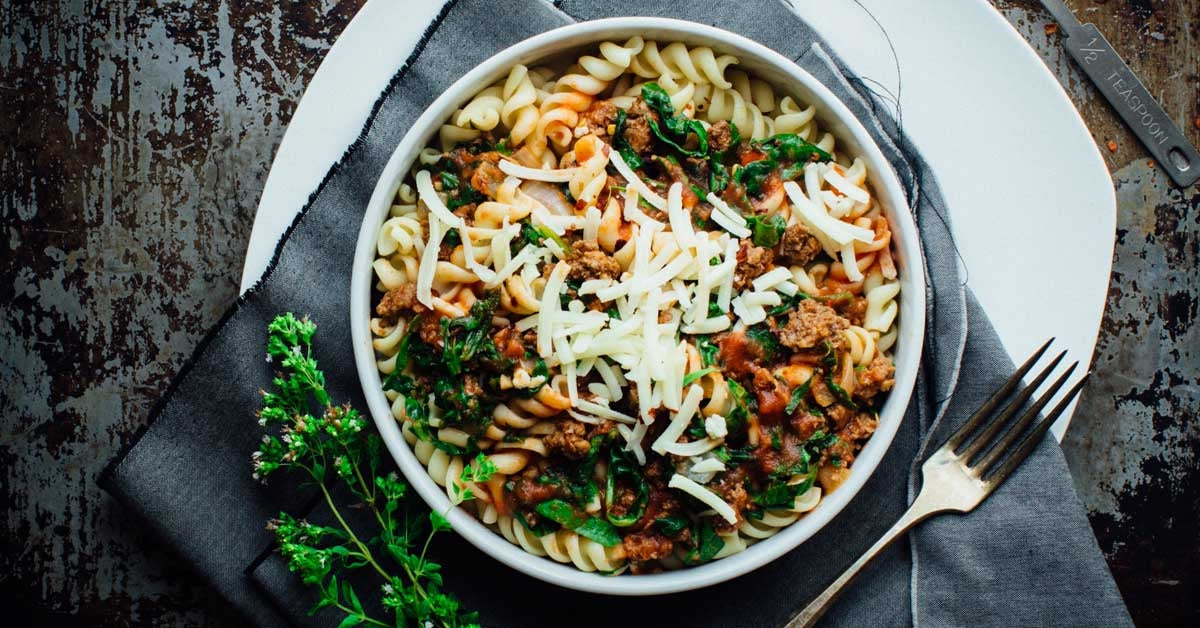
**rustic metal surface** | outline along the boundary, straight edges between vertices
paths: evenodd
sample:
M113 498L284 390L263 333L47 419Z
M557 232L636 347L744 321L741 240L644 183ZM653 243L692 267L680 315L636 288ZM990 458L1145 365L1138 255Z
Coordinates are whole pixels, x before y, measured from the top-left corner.
M236 296L242 256L270 160L309 76L362 0L275 3L204 0L167 6L133 0L106 3L0 1L0 226L7 244L0 265L0 498L6 506L0 539L0 585L6 616L94 625L238 625L238 619L94 485L105 461L145 423L151 405L203 335ZM1197 620L1200 500L1190 486L1200 482L1200 354L1200 273L1200 188L1175 190L1061 51L1046 14L1031 0L996 0L999 7L1063 81L1113 170L1120 208L1113 280L1094 367L1097 371L1064 442L1080 493L1134 617L1143 625L1185 624ZM1069 1L1083 20L1096 23L1194 141L1200 144L1200 0Z

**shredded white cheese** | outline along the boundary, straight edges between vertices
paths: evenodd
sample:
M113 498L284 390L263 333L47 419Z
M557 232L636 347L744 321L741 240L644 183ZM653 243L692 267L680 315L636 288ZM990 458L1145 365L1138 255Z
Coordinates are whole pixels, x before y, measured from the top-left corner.
M463 220L451 212L442 201L433 186L430 173L423 169L415 175L419 199L430 211L430 215L450 227L459 228L465 226Z
M666 210L666 201L640 179L624 160L618 151L612 150L610 154L611 163L615 166L617 170L628 183L628 187L637 192L640 197L645 200L658 210Z
M529 168L509 160L501 160L498 168L506 174L526 180L532 180L555 183L569 182L574 177L578 175L580 168L570 168L554 170Z
M738 516L734 509L717 495L702 485L686 477L676 473L671 478L668 483L668 487L678 489L691 495L710 507L730 524L737 524Z

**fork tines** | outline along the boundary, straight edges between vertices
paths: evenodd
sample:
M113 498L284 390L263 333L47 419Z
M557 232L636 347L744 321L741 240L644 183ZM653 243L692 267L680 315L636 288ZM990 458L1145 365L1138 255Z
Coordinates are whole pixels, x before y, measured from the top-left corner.
M1032 430L1026 431L1066 382L1078 366L1078 361L1072 364L1026 409L1027 403L1065 357L1066 351L1061 352L1024 387L1013 396L1026 374L1033 368L1053 342L1052 337L1024 362L998 391L989 399L951 436L942 447L954 454L973 475L991 485L998 485L1029 455L1064 410L1078 394L1091 373L1085 373ZM996 435L1022 410L1020 415L997 440ZM1011 395L1012 400L996 414L996 409ZM1024 432L1024 438L1014 447L1013 445ZM978 430L978 434L969 439Z

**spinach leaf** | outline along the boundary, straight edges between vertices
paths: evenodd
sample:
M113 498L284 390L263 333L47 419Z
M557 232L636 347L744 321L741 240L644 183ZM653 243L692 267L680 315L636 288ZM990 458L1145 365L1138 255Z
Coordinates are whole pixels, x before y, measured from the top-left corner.
M587 518L576 510L570 503L560 499L551 499L538 503L535 507L535 511L547 519L555 522L567 529L574 529L584 524Z
M498 357L498 353L489 335L494 312L499 303L499 292L493 292L483 299L478 300L471 308L468 316L452 319L446 318L440 319L443 343L443 362L447 371L452 375L458 375L464 372L464 363L469 362L477 355L493 358Z
M649 499L649 487L635 460L619 446L614 445L610 449L610 458L607 470L605 501L606 519L617 527L627 527L636 523L644 515ZM624 478L631 484L636 496L633 505L623 515L612 512L616 497L616 486L620 478Z
M730 176L728 168L714 157L710 162L709 189L716 194L726 189L730 181Z
M752 233L752 241L757 246L768 248L773 248L777 246L787 226L786 221L779 213L769 216L750 216L745 218L748 227Z
M834 382L832 375L831 373L828 377L828 385L831 391L840 402L852 410L857 410L857 404L855 404L846 390Z
M662 534L669 537L676 537L686 529L690 523L686 517L679 515L671 515L657 519L653 523L654 527Z
M754 459L754 448L749 446L743 448L731 449L724 445L713 450L714 455L723 462L727 463L732 462L746 462Z
M484 195L470 185L469 181L461 179L449 170L443 170L440 174L443 190L448 195L446 206L452 211L464 205L481 202L486 199ZM454 167L452 163L447 165L448 169Z
M769 158L751 162L736 170L734 180L744 186L748 194L759 194L767 177L778 167L778 161Z
M770 328L763 324L757 324L747 329L745 333L747 339L759 346L762 351L764 361L768 362L773 361L778 357L781 351L781 346L777 338Z
M702 367L709 367L717 365L720 348L709 336L696 336L695 345L701 357Z
M728 390L734 403L734 407L726 418L728 432L732 434L740 432L745 428L752 409L752 403L746 390L734 379L730 378L726 380Z
M809 490L815 481L815 474L810 473L804 480L796 484L789 484L790 478L777 478L772 480L765 489L753 497L754 503L764 508L789 508L793 506L796 498Z
M682 382L682 387L686 388L686 387L708 374L717 371L718 369L714 367L708 367L686 374Z
M627 120L627 115L626 111L622 109L618 109L614 126L613 142L613 146L619 153L623 159L631 169L635 169L639 168L643 165L643 161L639 155L634 151L625 135L625 127Z
M819 459L826 449L837 443L839 439L835 434L827 433L822 430L818 430L805 441L804 450L810 459Z
M652 131L659 140L672 147L681 154L692 157L706 157L709 151L709 144L707 132L700 121L675 114L673 105L667 92L656 83L646 83L642 89L642 100L660 116L661 124L652 119L648 120ZM698 148L694 150L684 149L683 144L692 133L697 136Z
M696 544L694 548L686 554L683 560L686 564L694 565L710 561L724 548L724 542L717 533L712 524L706 521L699 525L693 536Z
M536 226L526 221L521 223L521 238L527 243L538 247L543 246L544 240L549 239L559 246L563 251L567 253L571 252L571 246L560 236L546 226Z
M785 409L785 414L790 415L797 409L810 392L813 377L810 377L805 383L797 387L792 391L789 402Z
M555 532L557 528L552 521L546 520L539 521L537 525L531 525L527 518L528 515L519 509L516 513L515 519L525 528L535 535L540 537Z
M777 161L788 160L794 162L808 162L815 157L824 162L832 161L832 156L828 153L815 145L794 134L778 134L757 143L757 147Z
M581 525L573 530L579 535L590 539L604 546L609 547L615 546L621 544L622 540L619 534L612 524L602 519L593 517L588 519Z
M802 301L811 298L808 294L802 292L798 292L794 295L782 295L781 304L768 311L768 316L775 317L786 313L792 310Z

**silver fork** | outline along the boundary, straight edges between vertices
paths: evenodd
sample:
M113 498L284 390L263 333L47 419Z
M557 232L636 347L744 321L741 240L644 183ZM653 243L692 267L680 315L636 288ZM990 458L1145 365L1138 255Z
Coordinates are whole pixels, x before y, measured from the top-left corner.
M1028 456L1041 441L1054 422L1079 392L1090 374L1085 374L1038 424L1021 439L1022 434L1037 417L1078 366L1077 361L1054 381L989 449L989 444L1046 380L1067 353L1062 352L1002 409L989 420L1000 404L1014 392L1055 339L1051 338L1015 371L1012 377L961 426L922 466L923 481L921 491L908 509L888 531L815 599L789 621L785 628L812 627L844 589L872 559L912 527L931 516L947 512L967 513L971 511L998 487ZM969 436L982 426L980 433L968 441Z

